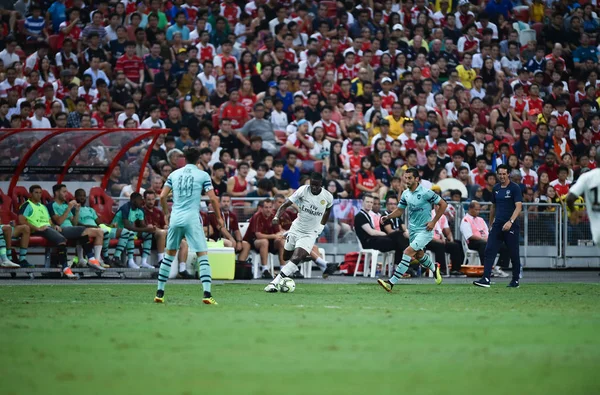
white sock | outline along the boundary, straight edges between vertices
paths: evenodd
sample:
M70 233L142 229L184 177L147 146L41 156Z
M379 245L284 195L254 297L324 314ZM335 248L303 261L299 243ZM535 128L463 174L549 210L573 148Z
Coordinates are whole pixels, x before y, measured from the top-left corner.
M83 250L82 246L78 245L76 247L77 256L79 260L79 262L83 262L84 261Z
M270 270L269 269L269 267L264 265L262 267L261 265L261 270L262 272Z
M162 253L159 252L158 255L158 260L159 262L163 260L164 259L164 255L166 254Z
M102 249L102 245L94 245L94 256L96 260L100 261L101 259Z
M143 266L147 264L147 257L142 257L141 260L141 265Z
M290 261L288 261L281 270L280 272L271 283L276 285L280 283L284 276L288 277L295 273L298 269L297 265Z
M318 266L320 268L323 270L325 270L327 266L327 261L320 257L318 257L315 261L315 262Z
M135 263L134 259L129 259L128 262L128 267L132 268L139 269L139 266Z
M187 270L187 267L186 262L179 262L179 272L182 272Z

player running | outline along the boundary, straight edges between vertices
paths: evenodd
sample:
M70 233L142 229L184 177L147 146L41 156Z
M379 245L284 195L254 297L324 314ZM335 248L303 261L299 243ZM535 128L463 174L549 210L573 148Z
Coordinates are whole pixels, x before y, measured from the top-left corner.
M434 263L424 251L425 247L433 238L433 230L438 220L444 213L448 204L437 194L431 190L423 188L420 184L420 179L418 170L414 168L408 168L403 175L407 188L402 194L398 206L391 214L381 217L380 221L382 224L401 216L408 207L409 230L409 245L404 251L401 261L397 266L393 276L388 280L378 279L378 284L382 286L387 292L391 292L393 287L407 270L413 257L425 268L433 271L436 284L442 284L442 279L438 264ZM435 218L431 218L432 207L437 205L435 209Z
M271 293L278 292L283 277L289 277L299 270L297 265L306 259L310 259L311 252L316 239L322 232L328 220L333 204L333 196L326 190L322 188L323 177L320 173L312 172L309 185L304 185L297 189L278 209L273 219L273 224L277 225L281 214L294 203L299 209L298 217L294 220L286 237L284 248L284 258L287 262L278 275L265 287L265 291ZM332 274L336 269L335 265L321 267L327 275ZM333 272L327 274L328 270Z
M160 195L161 206L169 226L166 244L166 254L160 265L158 277L158 288L154 302L159 303L164 303L164 289L170 273L171 267L182 239L185 237L190 249L196 251L199 267L199 271L204 293L202 300L204 304L217 304L211 294L211 273L207 253L208 249L206 239L200 219L200 206L201 198L203 191L207 194L217 217L217 231L220 231L224 223L222 217L218 199L214 192L210 176L198 168L197 164L200 158L200 151L195 148L189 148L184 154L187 164L182 168L175 171L169 175ZM173 199L172 211L170 211L167 202L170 191L173 191L172 201Z
M593 239L596 246L600 246L600 169L596 168L581 175L575 184L571 187L568 195L566 201L568 207L572 213L576 213L574 204L579 196L583 196L585 202ZM596 161L600 161L600 150L596 154Z

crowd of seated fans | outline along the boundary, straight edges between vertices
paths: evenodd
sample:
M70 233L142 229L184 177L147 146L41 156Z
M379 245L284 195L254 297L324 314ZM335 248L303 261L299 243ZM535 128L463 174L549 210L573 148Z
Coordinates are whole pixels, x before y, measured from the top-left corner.
M111 173L106 193L127 201L135 192L159 191L169 173L183 165L183 150L198 145L203 151L200 167L210 173L217 192L236 198L290 196L313 170L326 174L326 187L336 198L391 197L406 167L418 167L423 180L435 184L446 178L459 179L469 193L456 199L485 201L489 197L496 167L506 163L530 202L558 202L582 173L596 167L595 154L600 142L600 94L598 34L599 8L591 2L507 0L373 0L323 1L257 0L91 1L79 0L37 1L2 1L0 13L0 128L79 128L170 129L153 142L147 140L131 148L125 161ZM112 140L109 145L97 145L81 153L75 164L105 165L111 161L122 142ZM16 165L31 142L12 137L10 146L2 147L1 165ZM68 140L35 158L36 165L63 165L70 148ZM144 156L150 149L150 162L142 169ZM137 191L140 172L142 189Z

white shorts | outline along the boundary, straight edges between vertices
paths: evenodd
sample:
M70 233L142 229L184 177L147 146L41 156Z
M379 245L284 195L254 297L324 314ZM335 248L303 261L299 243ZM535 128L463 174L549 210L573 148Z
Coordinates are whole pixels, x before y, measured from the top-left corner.
M301 248L310 254L315 243L317 235L311 232L310 234L291 232L291 231L287 233L284 249L288 251L293 251L297 248Z

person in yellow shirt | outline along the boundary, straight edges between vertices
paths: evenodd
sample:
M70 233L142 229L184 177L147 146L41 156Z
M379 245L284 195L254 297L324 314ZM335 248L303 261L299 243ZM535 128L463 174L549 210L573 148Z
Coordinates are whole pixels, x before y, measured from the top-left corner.
M403 113L402 106L400 102L395 102L392 106L392 114L387 116L386 118L389 122L390 126L389 131L389 136L393 138L393 139L397 139L403 132L404 115Z
M534 0L530 7L530 13L529 11L530 18L530 22L535 23L542 23L544 22L545 14L545 6L542 1L543 0Z
M458 73L460 82L461 82L465 89L469 90L473 88L473 83L477 74L475 70L472 67L472 55L466 52L463 57L462 63L455 68Z
M452 12L453 1L451 0L436 0L434 3L432 12L437 13L438 11L442 11L442 8L445 8L445 15Z

